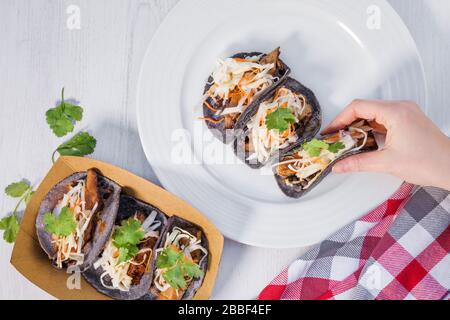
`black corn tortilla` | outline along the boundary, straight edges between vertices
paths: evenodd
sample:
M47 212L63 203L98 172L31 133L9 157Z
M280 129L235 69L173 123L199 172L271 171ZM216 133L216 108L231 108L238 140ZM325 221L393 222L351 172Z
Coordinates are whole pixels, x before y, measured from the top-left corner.
M224 121L217 123L213 123L209 121L205 121L206 125L212 132L215 137L223 142L223 143L228 144L234 141L235 135L234 128L226 130L224 126ZM257 97L264 96L282 83L285 82L284 81L290 73L290 68L280 59L281 68L277 69L275 76L279 78L279 80L269 87L258 94L255 98L253 102L249 105L247 109L251 108L256 104L258 104ZM242 52L234 55L230 58L243 58L251 56L257 56L262 55L261 59L266 55L260 52ZM203 107L203 114L205 118L220 119L221 117L217 117L215 113L211 110L204 106ZM204 89L204 94L209 90L213 83L213 78L210 76ZM220 110L222 106L218 106L210 99L207 101L214 107ZM243 116L241 114L237 121Z
M180 300L191 300L195 295L197 291L202 285L205 276L207 271L209 258L209 252L208 241L202 229L198 226L177 216L173 216L168 219L167 224L163 232L163 234L160 240L158 248L163 248L165 240L167 233L171 231L174 227L178 227L185 230L194 235L195 235L199 229L201 232L201 245L208 251L208 255L201 262L199 266L203 273L202 277L193 279L185 291ZM141 298L147 300L156 300L158 297L160 292L154 285L152 280L151 287L146 295ZM158 256L154 255L153 262L153 270L156 270L156 265L157 257Z
M256 104L249 108L242 114L235 127L236 131L240 131L241 133L236 139L234 143L234 151L238 158L247 164L250 168L257 169L262 167L267 163L275 161L302 145L305 141L311 139L319 132L322 122L322 114L321 107L314 93L308 88L296 80L291 78L287 78L286 81L267 94L257 99ZM260 163L257 159L250 161L246 159L251 154L245 151L245 146L246 138L249 134L247 125L258 111L260 104L269 99L271 99L278 90L278 89L285 87L293 92L306 97L306 101L312 108L312 115L310 119L302 122L297 130L297 134L298 138L296 142L272 155L270 159L264 163Z
M134 300L139 298L147 292L152 280L153 275L152 262L152 258L151 256L149 266L137 285L132 285L131 289L127 292L116 289L110 289L103 286L100 280L100 276L105 271L100 267L96 270L93 266L83 274L84 278L98 291L115 299L126 300ZM120 204L115 224L120 225L122 221L134 216L136 212L142 212L147 218L153 211L157 211L157 215L155 219L161 221L161 225L159 229L160 235L159 239L155 241L155 243L152 249L153 253L161 238L162 231L167 222L167 219L164 213L157 208L136 199L130 196L121 194L120 199ZM98 258L100 257L101 253L100 251ZM105 277L107 280L108 276Z
M85 254L84 262L79 267L80 271L82 272L89 268L109 238L116 216L119 204L119 196L121 191L121 187L111 180L97 173L97 187L103 204L103 208L97 211L92 219L94 224L92 240L83 246L83 250ZM40 245L52 261L55 259L56 251L52 243L52 235L44 230L45 227L43 219L46 212L52 212L54 208L57 204L69 190L69 186L75 183L79 180L84 180L87 176L87 172L77 172L59 182L50 190L41 203L36 220L36 230Z

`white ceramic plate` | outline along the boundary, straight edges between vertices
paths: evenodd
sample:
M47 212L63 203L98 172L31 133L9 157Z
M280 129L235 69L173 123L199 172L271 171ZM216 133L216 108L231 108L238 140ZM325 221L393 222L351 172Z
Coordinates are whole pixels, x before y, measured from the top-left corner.
M402 183L397 179L383 174L355 174L340 176L331 175L303 199L293 200L285 197L278 188L272 175L248 168L236 160L230 147L225 147L208 132L203 122L197 119L202 113L200 102L204 85L218 57L227 57L237 52L248 51L267 52L280 45L283 59L292 69L292 75L315 92L322 106L325 125L355 98L410 99L426 106L426 89L421 61L414 42L398 15L384 0L322 0L182 0L169 14L151 42L142 67L138 93L138 121L140 136L147 157L164 187L188 201L211 219L226 237L249 245L278 248L298 247L316 243L346 224L366 213L390 196Z

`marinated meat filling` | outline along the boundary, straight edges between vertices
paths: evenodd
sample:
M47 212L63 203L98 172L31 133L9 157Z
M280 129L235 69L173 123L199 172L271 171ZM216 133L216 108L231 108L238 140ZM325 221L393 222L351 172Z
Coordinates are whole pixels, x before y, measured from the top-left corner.
M257 95L279 80L276 75L284 66L279 58L280 54L279 47L272 52L262 57L258 56L250 56L243 58L230 58L223 60L219 60L217 66L212 75L212 82L210 87L204 96L203 107L208 109L215 115L211 118L203 118L203 120L212 123L223 123L224 129L232 129L236 123L241 113L245 111Z
M86 185L85 196L86 205L86 209L91 210L97 205L97 212L103 209L103 202L100 196L98 185L98 176L95 170L91 169L87 171ZM95 226L97 215L91 219L84 233L83 238L84 245L83 246L83 251L86 251L86 246L93 237L93 233L95 232Z
M157 237L147 237L139 244L138 248L140 249L140 253L139 253L134 257L133 261L141 264L130 264L127 274L132 278L131 285L138 285L141 279L144 274L148 269L150 263L151 257L144 249L152 249L155 245L155 244L158 239ZM143 224L147 216L142 212L136 212L135 218Z

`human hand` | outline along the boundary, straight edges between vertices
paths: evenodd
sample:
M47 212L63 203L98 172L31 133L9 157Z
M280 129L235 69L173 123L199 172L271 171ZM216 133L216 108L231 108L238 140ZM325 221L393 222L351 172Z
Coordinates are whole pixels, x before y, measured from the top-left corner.
M399 177L410 183L425 186L433 186L450 190L450 139L440 131L438 127L425 115L415 103L403 101L375 101L355 100L324 130L323 134L335 132L350 124L357 119L364 119L377 122L377 130L386 134L386 143L384 148L379 151L352 156L337 163L333 168L333 172L341 173L367 171L388 173Z

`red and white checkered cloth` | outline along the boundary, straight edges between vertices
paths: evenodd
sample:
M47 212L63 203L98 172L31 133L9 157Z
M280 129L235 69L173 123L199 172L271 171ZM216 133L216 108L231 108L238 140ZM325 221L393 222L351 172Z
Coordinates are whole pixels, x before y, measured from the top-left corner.
M390 199L364 217L345 227L312 249L289 266L268 285L257 298L261 300L362 299L392 299L396 300L409 299L431 300L450 299L450 196L448 192L434 188L418 188L415 192L412 185L404 184Z

